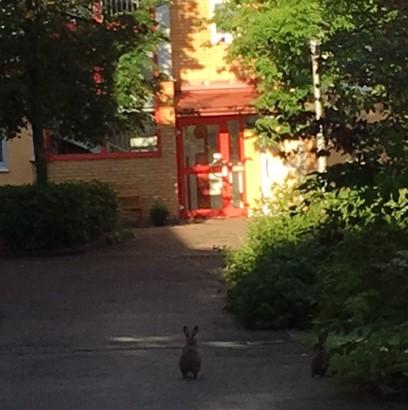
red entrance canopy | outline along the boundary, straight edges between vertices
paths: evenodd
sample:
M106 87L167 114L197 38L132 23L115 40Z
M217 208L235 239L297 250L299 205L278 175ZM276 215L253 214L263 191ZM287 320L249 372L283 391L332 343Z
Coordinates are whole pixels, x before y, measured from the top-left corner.
M257 95L255 89L247 87L248 88L212 89L186 90L179 92L176 96L176 110L178 115L184 116L199 115L203 116L216 115L247 114L255 112L253 105Z

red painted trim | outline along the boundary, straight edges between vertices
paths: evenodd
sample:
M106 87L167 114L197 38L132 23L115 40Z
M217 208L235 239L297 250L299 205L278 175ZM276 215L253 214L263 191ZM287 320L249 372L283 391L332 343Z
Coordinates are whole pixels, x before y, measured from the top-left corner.
M244 204L244 208L246 212L247 210L249 205L247 199L247 185L245 159L245 142L244 138L245 122L245 117L243 117L240 121L240 133L239 137L240 149L240 161L243 165L244 167L243 178L243 191L242 198L241 198Z
M223 109L218 110L218 111L214 109L206 111L204 110L195 111L195 110L189 111L191 110L176 110L176 115L180 118L191 118L198 117L196 118L204 117L206 118L216 116L222 117L227 116L240 116L251 115L256 114L256 109L248 108L249 107L241 109L232 111L226 111Z
M233 214L229 213L224 210L220 209L198 209L200 210L187 211L189 210L184 210L180 212L180 217L185 219L194 218L226 218L230 219L230 218L247 216L247 209L240 210L243 212Z
M256 91L256 86L255 84L240 82L211 82L207 85L199 85L197 84L193 85L186 83L182 83L180 87L180 93L187 92L205 92L217 90L228 90L229 92L251 91Z
M186 203L186 196L183 170L184 166L184 160L183 133L183 129L176 117L176 145L177 165L178 175L179 197L179 201L180 209L183 209Z
M50 162L55 161L77 161L98 160L121 159L161 158L161 154L158 150L154 152L141 152L135 153L131 152L115 153L103 152L96 154L56 154L48 153L48 159Z
M194 117L201 116L205 117L212 116L247 115L256 113L256 110L253 104L257 97L256 85L240 82L235 84L217 83L210 84L206 86L182 84L181 88L176 94L176 115L182 117ZM184 99L193 96L207 96L207 98L215 95L214 93L221 94L229 94L231 101L234 101L234 94L237 95L243 92L251 93L252 97L248 101L234 107L230 107L227 103L225 107L201 107L192 102L191 102L186 106L185 101L182 105L181 103Z
M235 120L239 119L240 115L232 113L228 115L211 115L203 117L201 116L193 116L177 117L177 126L194 125L204 125L213 123L222 125L221 124L225 123L229 120Z
M207 218L222 217L226 218L230 216L222 209L198 209L196 210L184 210L180 213L182 218Z
M222 134L228 133L227 121L232 120L239 120L239 148L240 162L244 165L243 182L243 192L240 199L244 204L244 208L232 208L230 201L232 193L223 191L223 200L229 202L227 207L225 203L222 209L198 209L194 210L184 209L180 211L181 218L201 217L205 218L218 217L230 217L247 215L246 188L244 146L244 136L245 116L233 115L220 116L198 117L194 116L186 117L176 117L177 141L177 153L179 192L179 199L180 205L185 206L188 192L185 192L184 179L186 175L193 175L207 173L214 168L207 165L196 165L192 167L185 167L184 162L183 131L183 127L191 125L200 125L215 124L219 125L219 132L220 138L218 142L220 145L219 149L229 160L230 154L230 145L226 145L227 141L222 138Z
M196 165L192 167L183 167L182 170L185 174L191 174L206 173L210 173L211 171L220 172L221 172L222 168L222 166Z

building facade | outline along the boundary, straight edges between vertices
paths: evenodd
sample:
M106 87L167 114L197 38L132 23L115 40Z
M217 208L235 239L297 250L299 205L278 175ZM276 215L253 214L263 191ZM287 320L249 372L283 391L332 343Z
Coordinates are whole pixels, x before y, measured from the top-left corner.
M48 139L49 178L56 182L97 179L113 184L120 197L139 197L146 212L158 198L164 203L174 217L225 217L245 215L263 197L267 197L271 183L284 181L300 166L286 163L277 155L257 149L256 137L250 130L250 125L254 120L253 104L256 97L255 89L252 83L241 78L237 69L233 64L226 64L226 50L232 39L230 33L224 33L210 20L215 10L222 0L173 0L170 5L163 6L156 10L157 19L169 36L170 42L161 46L157 54L158 64L168 79L163 82L161 92L151 107L152 126L147 128L144 135L121 135L105 147L88 148L73 141L56 141ZM0 184L32 182L32 151L26 139L3 144L3 154L0 158ZM300 167L314 167L314 157L309 155L306 162L302 156ZM1 157L8 158L10 166L1 173ZM137 7L137 2L125 1L125 7ZM17 171L21 167L25 171Z

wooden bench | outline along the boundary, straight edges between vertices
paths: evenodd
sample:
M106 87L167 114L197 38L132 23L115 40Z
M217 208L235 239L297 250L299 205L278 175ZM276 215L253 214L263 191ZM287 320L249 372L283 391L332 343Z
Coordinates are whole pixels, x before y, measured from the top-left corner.
M130 224L140 224L143 219L143 202L141 197L137 195L120 192L118 195L118 200L119 210L123 219L125 223Z

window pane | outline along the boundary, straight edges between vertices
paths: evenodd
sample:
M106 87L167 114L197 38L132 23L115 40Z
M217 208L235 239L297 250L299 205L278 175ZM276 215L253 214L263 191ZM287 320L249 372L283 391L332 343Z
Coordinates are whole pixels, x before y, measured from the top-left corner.
M219 145L218 141L219 139L219 126L217 125L207 125L208 135L207 139L208 163L212 163L212 162L214 158L214 154L219 152Z
M102 147L99 145L93 147L83 142L68 138L56 136L52 136L52 142L51 149L52 153L57 154L97 154L102 151Z
M228 121L228 128L230 139L230 154L231 162L235 165L239 163L240 159L239 133L239 121L237 120L231 120L233 121Z
M153 115L148 114L145 119L138 129L133 130L116 134L110 138L106 145L106 151L112 153L124 153L153 152L158 151L159 138L158 137L157 127ZM64 137L52 136L52 144L50 148L52 153L57 154L98 154L102 153L104 146L100 145L92 146L86 143Z
M153 115L148 115L139 129L117 134L111 137L107 146L109 152L154 152L158 150L158 136L157 127Z
M241 202L242 182L242 171L233 171L232 174L232 204L234 208L241 208Z
M0 170L1 168L4 172L5 169L8 169L7 158L7 143L3 133L3 135L0 134ZM0 132L1 134L1 129Z
M205 148L206 128L202 126L188 126L184 128L184 162L186 167L191 167L197 164L205 164L208 162L205 153Z

